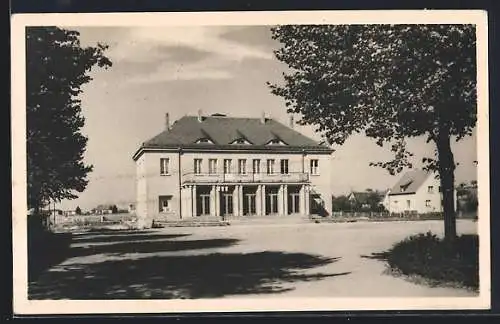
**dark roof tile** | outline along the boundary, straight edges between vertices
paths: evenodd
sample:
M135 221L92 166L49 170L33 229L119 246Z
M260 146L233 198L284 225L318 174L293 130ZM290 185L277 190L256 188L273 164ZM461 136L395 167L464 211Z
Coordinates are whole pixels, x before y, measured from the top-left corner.
M417 169L406 172L394 186L390 191L389 195L406 194L411 194L415 193L421 186L424 182L431 174L427 172L422 170Z
M226 148L235 140L244 137L253 145L244 145L248 148L263 147L271 140L278 138L288 145L286 147L296 148L315 149L320 150L331 151L330 147L321 144L303 135L297 131L282 124L272 119L266 119L266 123L262 123L260 118L239 118L216 116L204 116L200 122L197 116L185 116L176 121L172 126L170 130L166 130L147 141L143 144L143 148L156 148L189 147L195 144L198 139L209 137L214 143L214 147L221 148Z

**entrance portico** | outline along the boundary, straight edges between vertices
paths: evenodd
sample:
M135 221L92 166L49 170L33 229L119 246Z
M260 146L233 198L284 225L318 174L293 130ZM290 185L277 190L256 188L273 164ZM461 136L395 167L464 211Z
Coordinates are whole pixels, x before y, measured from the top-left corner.
M188 194L186 205L189 207L184 216L191 217L206 216L225 217L237 217L275 215L286 215L301 214L308 215L310 208L309 193L311 187L307 184L258 184L204 185L193 184L185 187L183 193Z

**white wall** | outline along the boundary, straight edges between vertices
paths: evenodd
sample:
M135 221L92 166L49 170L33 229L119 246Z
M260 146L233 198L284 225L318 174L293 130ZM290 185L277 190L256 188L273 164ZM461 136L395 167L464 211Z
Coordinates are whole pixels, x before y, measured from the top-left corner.
M140 218L145 218L147 214L147 190L146 167L146 155L142 155L136 162L136 215Z
M166 217L179 217L179 152L145 152L137 161L137 215L144 218ZM309 172L311 159L319 159L319 175L310 175L311 187L322 195L327 212L331 214L331 155L325 154L306 155L303 159L302 153L259 153L229 152L225 153L211 152L186 152L181 155L181 175L194 172L194 158L202 158L202 168L201 173L208 173L209 159L217 159L217 174L223 174L223 159L232 159L232 172L236 173L238 169L238 159L247 159L246 172L252 174L252 159L261 159L260 173L266 174L266 159L275 159L275 173L280 174L280 159L288 159L288 169L289 173ZM172 195L171 212L166 214L159 212L159 195ZM160 158L169 158L169 175L160 175ZM187 199L188 190L182 192L182 208L184 217L189 206Z
M441 202L442 196L439 190L440 185L440 181L431 175L425 181L420 188L416 191L416 204L415 208L419 213L438 212L442 212L442 204ZM429 185L433 187L432 193L428 193L428 189ZM426 200L430 200L430 205L426 207Z
M398 213L406 211L416 211L419 213L443 212L442 201L442 194L439 189L440 187L440 181L431 174L418 189L415 194L406 194L392 195L388 197L388 208L390 212ZM434 187L431 194L428 189L429 186ZM410 207L408 208L407 200L410 200ZM455 202L456 200L456 190L455 192ZM429 204L425 204L428 199Z

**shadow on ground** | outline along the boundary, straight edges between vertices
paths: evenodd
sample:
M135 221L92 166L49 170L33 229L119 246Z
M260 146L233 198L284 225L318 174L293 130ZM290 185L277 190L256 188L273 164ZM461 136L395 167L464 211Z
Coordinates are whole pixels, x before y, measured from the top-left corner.
M300 253L288 253L273 251L253 253L230 253L192 254L198 250L226 247L236 244L239 240L231 239L187 240L170 240L184 235L168 235L144 233L132 233L128 236L109 232L109 235L78 235L73 238L73 243L83 243L89 247L76 247L56 249L54 254L61 254L53 258L58 264L68 258L79 257L101 254L100 258L85 259L86 263L77 262L70 264L53 267L49 270L47 265L29 285L29 299L146 299L209 298L215 298L230 295L283 293L295 289L288 283L305 282L349 274L348 272L340 273L312 273L303 271L335 262L340 259ZM152 253L161 251L186 251L186 255L126 257L118 260L106 260L106 256L136 252L143 253ZM125 237L130 237L127 243Z
M129 232L125 232L118 235L112 232L107 232L108 234L95 235L95 233L75 234L63 233L65 234L48 233L44 233L43 236L38 235L29 240L29 282L37 280L38 276L52 267L61 263L70 258L91 256L102 254L110 256L118 256L130 253L149 253L193 250L228 247L237 243L237 239L188 240L174 241L170 239L188 236L190 234L161 234Z
M100 254L105 254L109 256L119 256L130 253L147 253L168 252L194 250L198 250L216 248L222 248L231 246L236 244L240 241L236 239L222 239L194 240L186 240L172 241L167 237L160 238L156 234L152 240L148 240L151 239L146 237L141 242L136 238L130 242L124 242L108 244L96 245L89 244L85 246L71 247L70 252L72 257L82 257Z
M326 258L300 253L261 252L244 254L225 254L219 253L204 255L153 257L132 260L106 261L96 264L74 265L65 271L57 272L48 272L29 288L30 299L135 299L214 298L228 295L281 293L294 289L290 287L284 287L284 284L300 281L308 281L349 274L345 273L326 274L322 273L306 274L298 271L325 265L338 260L338 258Z
M136 241L153 240L161 240L177 238L188 236L191 234L168 234L170 235L162 234L152 235L148 233L117 234L113 233L113 235L107 235L81 234L73 236L73 243L81 244L98 243L130 242Z
M361 255L361 258L372 259L383 261L387 261L390 255L390 252L375 252L368 255Z

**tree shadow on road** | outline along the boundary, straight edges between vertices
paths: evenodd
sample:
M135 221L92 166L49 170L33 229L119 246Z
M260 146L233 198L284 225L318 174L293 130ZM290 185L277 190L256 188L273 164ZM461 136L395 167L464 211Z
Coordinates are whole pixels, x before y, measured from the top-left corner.
M110 256L118 256L130 253L148 253L167 252L221 248L232 246L240 241L236 239L211 239L189 240L178 240L180 241L165 239L162 240L158 238L151 241L146 238L142 241L121 242L119 243L96 245L91 245L80 247L73 247L70 251L72 257L83 257L92 255L103 254Z
M61 263L70 258L82 257L101 254L117 256L129 253L151 253L169 251L181 251L199 249L221 248L230 246L236 244L239 240L231 239L193 240L172 241L172 239L191 235L189 234L169 234L135 233L127 235L112 235L110 231L108 235L103 235L83 234L73 235L68 233L62 234L48 233L43 235L43 237L37 237L29 240L28 263L29 282L35 281L44 272L52 267Z
M384 252L376 252L372 253L369 255L361 255L361 258L372 259L383 261L387 261L388 257L390 256L390 252L388 251Z
M242 254L234 253L217 253L201 255L154 257L108 261L92 264L80 264L72 265L64 271L53 271L45 273L40 279L29 288L29 299L143 299L214 298L228 295L281 293L295 289L286 283L303 282L350 274L349 272L339 273L306 273L302 271L336 262L340 258L330 258L300 253L288 253L268 251L264 252Z
M80 235L73 235L73 243L80 244L105 243L124 242L161 240L185 237L192 234L156 234L132 233L133 234L121 235Z

